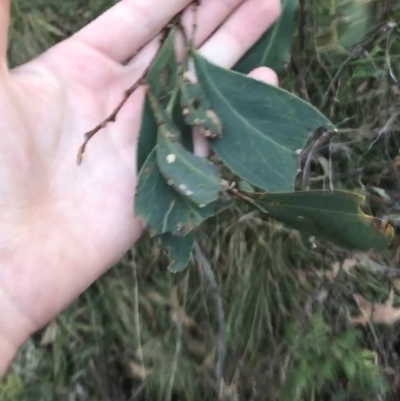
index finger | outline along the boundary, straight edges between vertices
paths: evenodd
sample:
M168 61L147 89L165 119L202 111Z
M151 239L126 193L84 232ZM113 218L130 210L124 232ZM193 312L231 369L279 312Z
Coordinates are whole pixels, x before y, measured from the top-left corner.
M111 8L72 37L81 41L115 61L121 63L128 59L140 48L148 42L159 33L164 26L178 13L191 3L191 0L122 0Z

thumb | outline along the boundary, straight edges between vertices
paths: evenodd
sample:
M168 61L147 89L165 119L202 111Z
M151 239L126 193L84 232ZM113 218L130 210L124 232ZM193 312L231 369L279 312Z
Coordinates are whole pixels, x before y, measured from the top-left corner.
M7 55L8 30L10 17L10 0L0 0L0 62L2 67L6 65Z
M278 77L276 73L271 69L267 67L260 67L256 69L255 69L249 73L250 77L264 82L270 85L278 86Z
M255 79L266 83L270 85L278 86L278 78L276 73L271 69L267 67L260 67L255 69L248 74L248 76ZM209 146L207 141L200 132L198 128L193 128L193 137L194 153L199 156L203 157L207 157L209 153Z

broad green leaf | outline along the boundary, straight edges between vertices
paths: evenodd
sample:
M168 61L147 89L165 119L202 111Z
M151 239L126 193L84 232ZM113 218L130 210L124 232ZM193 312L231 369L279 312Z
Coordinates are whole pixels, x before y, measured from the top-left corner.
M246 74L257 67L266 66L271 68L279 74L288 60L294 34L296 29L295 18L294 19L298 1L296 0L281 0L281 6L282 10L281 15L275 23L239 61L234 68L237 71Z
M194 234L191 232L186 235L182 237L175 236L168 233L164 234L159 237L159 241L161 244L167 251L170 262L168 269L173 273L177 273L182 271L186 268L188 263L189 263L191 251L192 251L194 243Z
M142 111L141 124L139 132L138 144L137 159L137 170L139 173L143 165L149 155L156 145L157 139L157 134L158 128L147 94L146 96L143 105Z
M205 220L224 210L231 205L231 201L222 199L212 203L202 208L199 207L191 201L183 197L170 186L168 184L158 168L155 148L148 157L141 171L138 176L138 182L135 200L135 215L141 218L153 237L155 235L160 235L168 232L178 236L183 236L199 225Z
M160 101L163 106L166 106L174 89L177 84L177 79L178 67L175 50L175 29L172 29L152 63L152 64L146 77L152 92ZM139 133L137 157L137 168L139 172L148 156L155 146L156 142L158 127L152 111L148 96L146 96L144 102L142 110L141 123Z
M298 159L296 151L303 148L312 132L320 127L334 128L332 124L314 107L295 96L279 88L274 87L232 71L223 69L209 62L199 55L195 55L196 72L212 108L222 121L223 131L222 138L209 142L212 148L227 167L243 179L254 185L267 191L283 192L292 190L297 169Z
M181 97L182 113L187 124L198 127L201 134L207 138L214 139L222 137L222 126L218 117L211 107L199 83L192 83L182 79L181 88Z
M355 193L340 191L299 191L301 192L274 194L267 194L255 202L261 210L273 218L308 235L313 236L318 240L331 242L341 247L356 250L367 251L371 249L382 250L389 244L393 237L393 228L380 220L364 213L361 209L365 202L365 197Z

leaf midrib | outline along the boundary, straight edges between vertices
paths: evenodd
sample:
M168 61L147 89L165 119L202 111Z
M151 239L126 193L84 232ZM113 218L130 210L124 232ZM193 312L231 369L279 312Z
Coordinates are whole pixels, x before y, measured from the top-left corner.
M276 142L267 135L262 134L260 130L249 124L245 118L238 113L225 96L224 97L220 90L208 76L209 74L205 73L204 75L208 81L210 85L215 89L215 92L222 101L242 123L250 128L250 130L255 131L259 137L265 139L274 145L293 155L294 151L291 150ZM204 61L200 61L203 65L204 65ZM208 69L203 66L203 70Z
M271 211L279 210L288 209L292 211L295 209L297 211L305 210L315 212L319 212L328 214L332 214L348 216L357 216L361 218L365 215L364 214L360 208L357 213L355 212L344 212L328 210L304 206L290 206L292 205L283 206L280 208L269 207L261 203L262 207Z

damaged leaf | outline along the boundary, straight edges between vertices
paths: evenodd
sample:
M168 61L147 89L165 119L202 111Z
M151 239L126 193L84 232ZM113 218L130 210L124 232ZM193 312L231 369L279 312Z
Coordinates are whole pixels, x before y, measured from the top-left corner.
M164 42L162 47L157 54L147 75L147 81L152 92L159 100L162 105L166 106L174 89L177 85L178 67L177 57L175 47L175 42L176 28L172 28Z
M152 236L164 234L168 232L178 236L183 236L199 225L205 220L224 210L232 204L229 198L222 198L202 208L198 207L195 203L185 198L168 185L157 164L156 149L154 149L149 156L139 174L135 200L135 215L141 218L149 230Z
M218 199L222 187L220 173L218 168L206 159L197 156L187 151L180 142L181 138L181 134L165 111L161 107L156 98L149 92L150 101L159 126L157 138L157 145L156 150L158 167L169 185L171 186L179 193L202 207Z
M192 127L187 124L182 113L182 109L180 99L181 98L177 95L174 100L173 106L171 107L172 111L171 113L173 118L173 122L179 131L181 135L181 143L188 152L193 153L194 151L193 142Z
M211 108L211 106L204 95L204 93L199 83L192 83L185 79L182 79L181 88L181 97L182 113L187 124L198 127L200 132L204 137L212 139L220 138L222 135L222 125L220 120L216 113Z
M173 273L177 273L183 271L187 266L189 262L194 243L194 234L191 232L186 235L182 237L178 237L168 233L163 234L159 238L160 243L167 251L170 262L168 269Z
M365 202L365 197L355 193L340 191L300 191L295 193L267 194L254 203L259 209L275 219L308 235L313 236L318 240L330 242L344 248L355 250L367 251L371 249L382 250L388 246L394 235L392 226L386 224L380 225L382 222L378 219L363 213L361 209Z

